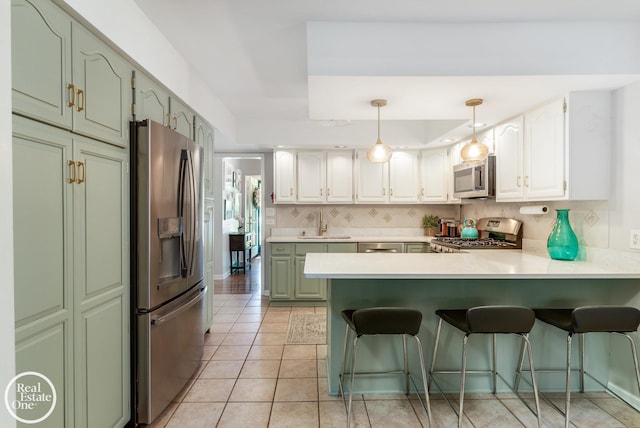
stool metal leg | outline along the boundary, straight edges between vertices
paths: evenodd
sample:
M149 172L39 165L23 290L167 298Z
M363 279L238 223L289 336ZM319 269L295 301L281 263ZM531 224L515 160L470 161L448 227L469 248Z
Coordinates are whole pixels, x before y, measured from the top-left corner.
M579 373L580 371L580 392L584 394L585 376L585 367L584 363L585 349L585 344L586 334L582 332L579 336L579 342L580 350L579 355L580 361L579 359L580 368Z
M410 391L409 378L408 357L407 348L407 339L406 334L402 334L403 349L404 363L405 388L405 390L407 395L408 395Z
M528 334L522 334L522 340L523 348L526 343L528 354L532 384L536 409L536 414L538 423L538 427L542 427L542 423L540 410L540 406L538 392L537 384L534 371L533 354L530 342L528 338Z
M640 393L640 371L639 367L636 347L634 339L628 334L624 334L624 335L630 342L633 360L636 374L636 378L638 385L639 391Z
M570 332L567 336L567 360L566 383L566 387L565 410L565 428L569 428L570 408L570 401L571 389L570 385L571 363L572 334Z
M339 396L344 396L343 385L344 379L345 367L347 355L347 346L350 329L347 324L345 331L343 350L343 355L341 367L339 375Z
M429 375L428 384L429 388L431 387L431 383L433 375L433 371L435 367L436 357L438 349L441 330L442 324L442 318L439 318L437 329L434 346L433 353Z
M514 390L516 394L518 394L519 386L522 375L523 366L524 362L525 354L525 343L524 339L521 343L521 345L518 360L518 364L515 376L514 386Z
M429 426L432 426L432 420L430 404L428 385L425 368L423 352L421 342L417 336L412 336L416 339L418 349L421 372L425 396L425 405L427 410L427 414L429 422ZM417 391L417 392L419 396L419 392Z
M353 342L352 354L351 363L351 369L349 391L349 396L347 412L347 428L350 428L351 422L352 402L353 386L354 384L355 370L356 354L358 342L359 337L356 335Z
M495 395L497 391L497 343L496 345L497 339L497 335L494 333L492 336L492 350L493 354L492 361L493 365L492 372L493 390L493 394Z
M458 424L458 428L462 428L463 413L464 391L465 382L466 366L466 350L469 334L465 334L463 341L462 364L461 372L460 391L459 405Z

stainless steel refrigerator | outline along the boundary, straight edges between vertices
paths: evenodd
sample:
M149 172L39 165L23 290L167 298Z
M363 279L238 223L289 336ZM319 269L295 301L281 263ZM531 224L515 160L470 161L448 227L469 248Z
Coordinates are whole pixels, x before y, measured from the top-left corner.
M202 235L203 213L203 149L188 138L156 122L145 120L131 123L131 144L132 170L131 174L132 216L132 306L135 312L136 325L132 335L135 342L132 346L135 371L133 385L137 424L150 424L176 396L196 370L202 357L204 341L203 320L203 299L206 289L203 280L203 246Z

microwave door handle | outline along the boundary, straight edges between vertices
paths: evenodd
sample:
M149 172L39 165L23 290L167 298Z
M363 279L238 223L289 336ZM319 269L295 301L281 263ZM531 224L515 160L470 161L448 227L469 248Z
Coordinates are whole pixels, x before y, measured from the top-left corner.
M184 221L185 201L185 189L187 169L188 167L186 150L181 150L179 171L178 190L178 217ZM184 232L180 234L180 269L182 278L187 276L187 257L185 245Z

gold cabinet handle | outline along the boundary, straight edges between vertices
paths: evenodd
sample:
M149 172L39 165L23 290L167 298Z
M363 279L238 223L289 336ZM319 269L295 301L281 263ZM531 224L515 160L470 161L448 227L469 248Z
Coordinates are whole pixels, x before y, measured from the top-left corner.
M77 167L76 162L72 161L73 160L69 160L67 161L68 169L68 183L73 183L76 181L77 173Z
M173 130L177 129L177 115L174 115L173 119L174 123L173 129L175 129Z
M382 196L386 196L386 188L381 189L383 190L382 194L384 195Z
M517 179L517 187L520 188L521 186L521 176L518 176Z
M323 196L323 190L324 189L320 188L320 196Z
M69 83L67 84L68 100L68 107L73 107L76 103L76 89L74 84Z
M327 191L327 196L330 196L330 188L328 188Z
M425 196L425 191L424 187L422 188L421 189L421 196L425 197L423 196Z
M393 190L394 189L390 188L390 196L393 196Z
M293 188L290 188L290 196L293 196Z
M78 167L81 173L82 174L77 176L76 183L79 184L80 184L86 181L86 170L85 163L81 162L77 162Z
M77 112L82 112L85 108L86 100L85 95L85 91L82 89L77 89L77 93L79 101L77 107Z
M529 177L527 176L525 176L524 179L524 185L525 187L529 187L529 185L528 181Z
M167 113L166 116L166 124L162 124L168 127L170 127L170 113Z

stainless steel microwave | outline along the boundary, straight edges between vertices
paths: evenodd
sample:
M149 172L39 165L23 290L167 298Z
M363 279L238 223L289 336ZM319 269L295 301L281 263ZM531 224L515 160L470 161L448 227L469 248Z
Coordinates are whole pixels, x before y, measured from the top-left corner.
M463 163L453 166L454 182L454 196L457 198L490 198L495 197L495 156L490 156L483 161Z

